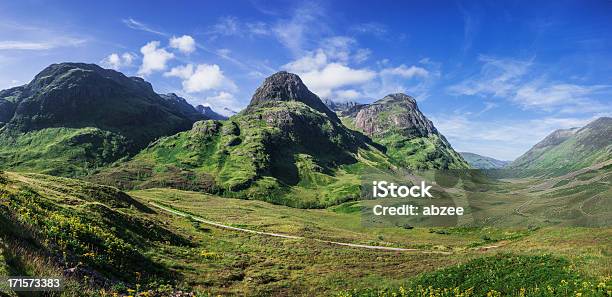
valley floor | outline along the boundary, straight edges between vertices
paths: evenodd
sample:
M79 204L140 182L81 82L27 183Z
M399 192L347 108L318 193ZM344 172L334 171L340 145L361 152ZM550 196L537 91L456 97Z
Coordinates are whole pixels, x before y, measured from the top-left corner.
M24 189L61 208L63 213L92 209L93 205L106 205L116 215L131 215L134 219L124 224L159 225L173 233L171 238L139 243L149 231L134 228L134 233L128 242L175 280L174 288L214 295L278 296L428 296L434 291L434 296L454 296L461 291L466 296L481 296L494 289L503 293L521 295L521 288L539 296L567 296L582 292L586 296L609 296L612 289L612 228L547 227L537 228L520 227L432 228L373 227L362 224L358 202L350 202L326 209L298 209L257 201L224 198L200 193L168 189L149 189L129 192L131 207L125 207L101 198L93 184L36 174L5 173L5 193L22 193ZM523 193L528 201L541 191L534 191L537 182L530 180L515 180L505 183L500 195ZM129 287L109 289L126 295L147 291L151 284L140 284L138 277ZM554 200L555 191L568 189L563 185L572 185L573 180L543 190ZM0 257L0 271L15 271L14 262ZM16 259L15 246L9 242L4 254ZM14 199L4 194L0 202L10 206ZM535 293L537 289L551 287L550 295ZM42 271L25 265L24 271ZM574 194L566 193L574 201L581 201ZM598 177L591 188L604 182ZM132 274L140 275L139 267L134 267ZM347 243L355 246L340 245L336 243ZM189 244L180 243L184 238Z

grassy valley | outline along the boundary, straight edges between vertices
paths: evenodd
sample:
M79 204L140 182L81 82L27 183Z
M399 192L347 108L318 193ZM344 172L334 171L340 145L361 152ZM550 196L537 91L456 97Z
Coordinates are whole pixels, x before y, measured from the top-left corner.
M404 94L391 94L371 104L346 103L333 112L292 73L280 72L268 77L256 91L247 109L224 120L201 120L201 114L175 94L157 95L147 82L92 65L67 63L49 66L29 84L0 92L0 170L0 205L0 276L17 275L66 277L64 292L40 294L48 296L353 296L610 296L612 289L611 168L608 118L602 118L582 128L555 132L509 166L515 175L494 179L470 167L496 165L496 160L481 158L468 164L416 105L416 100ZM430 179L436 197L467 205L467 215L449 225L427 225L425 220L384 222L364 215L370 207L390 199L370 199L366 192L375 179L415 185L421 178ZM118 101L117 106L92 110L100 100ZM0 296L31 296L27 293L13 293L0 286Z
M120 293L125 295L154 296L185 290L205 295L313 295L364 296L401 294L445 296L457 291L476 296L493 290L507 294L542 291L541 296L554 296L553 292L581 292L602 297L612 284L607 276L611 274L610 229L572 228L509 229L505 228L437 228L367 227L361 224L359 212L351 211L349 206L304 210L257 201L226 198L194 192L166 189L151 189L122 193L111 188L69 179L33 174L9 173L2 173L3 266L5 270L24 275L60 275L70 271L69 286L64 294L78 293L88 295ZM301 236L301 239L286 239L223 229L200 222L195 217L245 229ZM389 251L331 245L317 240L327 240L368 245L411 248L413 251ZM191 218L174 215L154 206L149 201L191 214ZM14 231L22 228L30 231L17 235ZM24 262L24 254L37 260ZM530 278L521 279L526 272Z

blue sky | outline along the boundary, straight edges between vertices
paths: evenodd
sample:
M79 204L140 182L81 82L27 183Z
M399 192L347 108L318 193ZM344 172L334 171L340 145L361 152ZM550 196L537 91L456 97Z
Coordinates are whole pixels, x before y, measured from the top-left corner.
M66 61L97 63L130 75L141 76L152 83L157 93L176 92L194 104L207 104L222 112L225 107L236 111L247 105L253 92L266 76L280 70L298 73L312 91L322 97L340 101L350 100L367 103L394 92L404 92L417 98L420 107L458 151L468 151L507 160L514 159L555 129L581 126L598 116L612 115L612 1L437 1L377 1L370 4L353 1L246 1L71 1L0 1L0 89L27 83L48 64Z

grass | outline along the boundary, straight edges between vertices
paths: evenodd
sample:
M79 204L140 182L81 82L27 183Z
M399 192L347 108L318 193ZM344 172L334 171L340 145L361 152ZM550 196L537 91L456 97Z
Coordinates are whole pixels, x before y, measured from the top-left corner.
M66 176L84 176L96 169L102 167L127 155L130 143L126 138L118 134L95 128L49 128L25 133L9 133L5 131L0 134L0 169L9 169L19 171L27 171Z
M468 262L429 273L422 274L406 284L399 287L374 290L368 290L360 291L356 290L344 292L338 296L485 296L609 296L609 291L612 287L612 278L604 277L597 279L587 279L575 270L567 259L548 255L531 256L508 254L499 254L497 255L475 259Z
M415 296L430 296L415 292L436 290L433 296L451 296L443 290L481 296L485 289L472 284L485 284L488 291L520 295L521 287L532 296L536 284L543 283L557 290L564 279L572 291L579 289L572 283L588 282L588 290L597 290L602 277L611 275L611 228L497 228L491 227L433 228L393 226L377 227L362 224L359 210L368 201L349 201L327 209L299 209L253 200L234 199L194 192L169 189L151 189L132 191L126 194L110 188L74 180L35 174L3 173L2 178L2 203L8 207L1 217L11 225L3 225L1 237L4 244L0 269L31 275L60 273L78 262L83 262L80 271L93 273L73 276L69 290L87 295L120 293L126 295L146 292L151 296L167 296L181 290L204 295L303 296L321 295L378 296L401 296L403 290ZM285 239L219 229L190 219L172 215L147 207L148 201L157 202L220 223L255 230L303 236L305 240ZM310 239L321 239L354 243L419 249L423 252L393 252L334 246ZM85 275L105 276L110 282L82 282ZM505 186L513 193L526 185L512 183ZM20 235L14 230L29 230ZM59 250L67 251L66 260ZM37 261L25 261L25 256ZM143 271L158 271L148 275ZM583 296L590 294L585 287ZM60 250L57 245L65 242Z
M146 283L162 281L171 282L173 278L167 269L151 260L147 252L159 244L170 245L188 245L190 241L164 228L158 221L145 217L151 210L123 193L112 188L96 186L91 184L41 175L25 175L10 173L4 175L4 182L0 187L0 236L5 244L4 263L11 275L60 275L63 269L72 269L76 275L85 276L98 285L106 286L112 283L134 283L140 280ZM48 188L49 179L57 184L55 188ZM41 267L51 271L42 271Z

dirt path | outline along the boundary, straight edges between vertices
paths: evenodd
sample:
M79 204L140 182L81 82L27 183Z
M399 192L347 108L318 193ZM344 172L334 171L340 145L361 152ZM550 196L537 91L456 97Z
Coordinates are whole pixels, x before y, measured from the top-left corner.
M358 244L339 242L332 241L291 235L267 232L253 230L230 226L207 220L203 218L196 216L164 206L154 202L149 201L149 204L164 211L183 217L187 217L199 222L209 225L224 229L232 230L236 231L269 236L290 239L294 239L311 240L328 244L358 248L389 251L415 252L426 253L432 253L451 254L451 252L431 251L416 249L401 248L381 246L377 246Z

